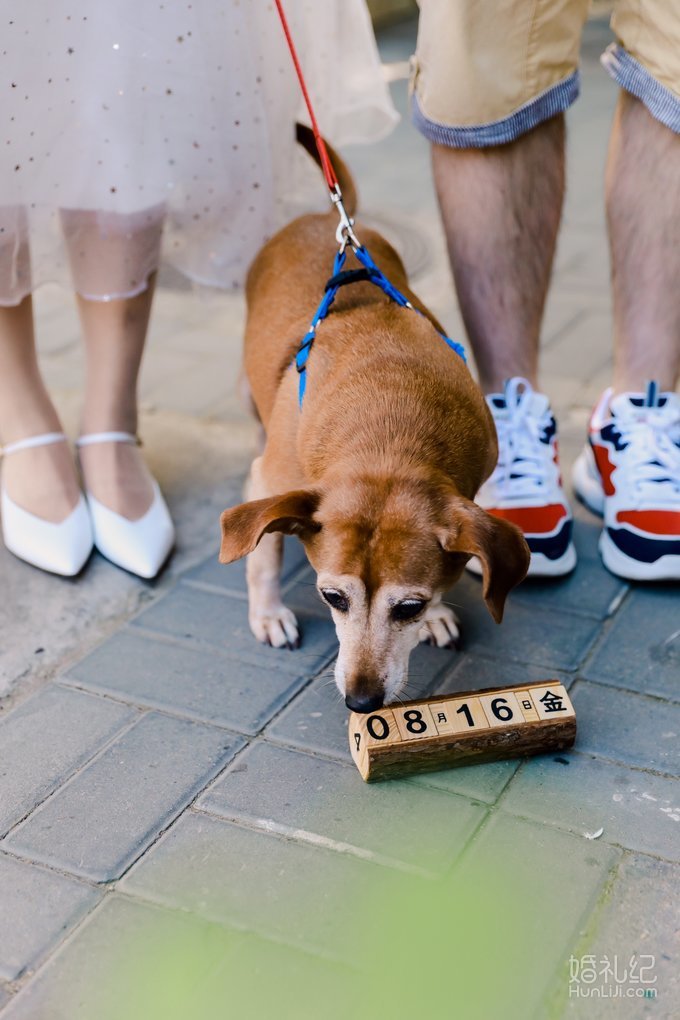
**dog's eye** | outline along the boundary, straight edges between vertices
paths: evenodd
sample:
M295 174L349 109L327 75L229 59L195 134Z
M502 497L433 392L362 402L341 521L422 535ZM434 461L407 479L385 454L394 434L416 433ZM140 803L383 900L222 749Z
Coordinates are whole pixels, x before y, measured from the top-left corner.
M333 608L343 613L348 611L349 607L349 601L346 596L335 590L321 590L321 594L324 600Z
M418 616L424 608L427 603L423 600L416 600L415 599L401 602L394 606L391 611L391 615L392 619L399 622L411 620Z

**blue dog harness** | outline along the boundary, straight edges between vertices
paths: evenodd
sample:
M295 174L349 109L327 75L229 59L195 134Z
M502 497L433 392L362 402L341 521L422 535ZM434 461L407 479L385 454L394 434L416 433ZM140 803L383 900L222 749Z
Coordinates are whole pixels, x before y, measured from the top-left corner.
M388 297L398 305L420 313L411 303L387 278L377 266L364 246L352 244L352 250L363 268L352 270L342 270L346 260L346 250L347 242L344 242L335 257L332 276L326 284L323 298L318 308L308 331L299 345L294 361L299 377L298 400L301 409L305 392L307 363L316 335L317 327L327 316L341 286L360 281L368 281L379 287ZM440 332L441 339L466 363L464 346Z

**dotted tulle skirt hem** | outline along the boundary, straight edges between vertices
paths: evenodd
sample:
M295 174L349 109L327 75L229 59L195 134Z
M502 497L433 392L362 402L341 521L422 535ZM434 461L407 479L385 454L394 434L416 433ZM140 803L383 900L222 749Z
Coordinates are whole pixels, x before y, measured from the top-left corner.
M195 4L173 1L117 0L115 4L93 4L85 0L4 0L0 4L3 43L0 65L5 158L0 167L0 305L15 305L44 282L59 282L92 299L105 300L141 293L150 274L165 264L202 286L239 287L260 245L293 214L329 205L320 172L295 143L295 120L307 121L274 4L208 0ZM365 0L287 0L286 8L322 130L336 146L375 140L387 133L397 119L382 76Z

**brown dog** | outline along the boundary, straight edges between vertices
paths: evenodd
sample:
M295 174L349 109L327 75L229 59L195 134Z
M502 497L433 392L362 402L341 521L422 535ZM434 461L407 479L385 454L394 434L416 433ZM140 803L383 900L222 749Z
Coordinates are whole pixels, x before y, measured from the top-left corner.
M277 647L298 647L297 619L281 602L279 579L283 534L298 535L316 572L320 596L330 605L340 644L334 678L350 709L368 712L395 698L406 682L409 654L419 640L449 646L459 638L456 617L440 600L460 575L469 556L478 556L483 568L483 596L494 619L500 623L507 593L526 576L529 549L516 526L488 514L472 501L497 462L495 427L485 401L462 359L444 343L435 319L410 291L402 262L391 246L375 232L358 226L358 234L385 275L423 314L398 306L373 284L361 281L341 288L328 318L321 324L308 361L307 386L302 408L298 405L298 375L291 361L323 294L337 248L334 212L298 218L266 243L252 265L247 282L248 315L245 340L245 367L254 403L267 435L263 454L253 462L246 493L251 501L222 513L221 562L227 563L246 555L250 626L257 639ZM348 211L352 213L356 196L347 169L332 153ZM300 129L297 138L313 154L313 141L307 129Z

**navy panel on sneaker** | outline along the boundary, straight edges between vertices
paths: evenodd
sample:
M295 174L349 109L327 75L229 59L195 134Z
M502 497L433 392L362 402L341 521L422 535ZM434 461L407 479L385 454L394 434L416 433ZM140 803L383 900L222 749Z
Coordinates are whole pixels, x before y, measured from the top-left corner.
M618 529L607 527L607 533L616 546L626 555L635 560L645 563L654 563L664 556L680 556L680 539L674 539L666 540L657 538L649 539L634 533L625 528Z

